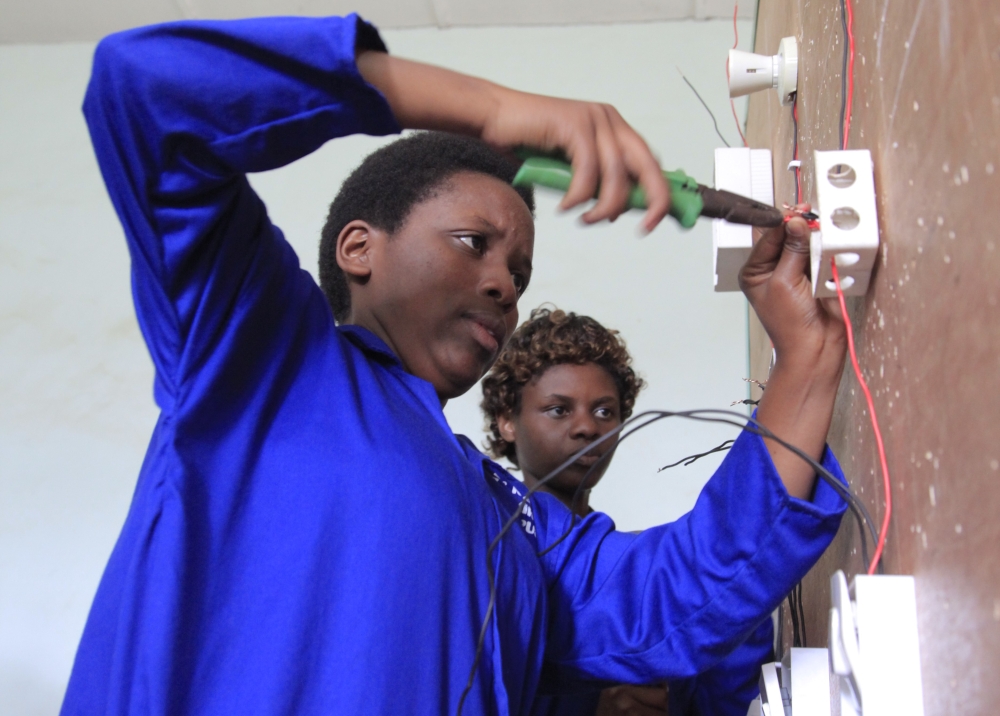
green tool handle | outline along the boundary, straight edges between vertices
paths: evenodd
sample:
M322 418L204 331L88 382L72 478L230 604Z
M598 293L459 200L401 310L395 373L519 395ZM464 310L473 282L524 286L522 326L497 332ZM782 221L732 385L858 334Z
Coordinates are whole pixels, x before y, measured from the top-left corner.
M564 192L568 190L573 176L571 167L568 163L552 158L540 156L528 156L513 179L513 186L539 185ZM703 200L698 190L699 184L681 170L662 172L671 187L671 206L669 212L683 228L690 228L695 224L703 209ZM646 194L640 185L634 185L630 190L628 204L629 208L640 209L647 208Z

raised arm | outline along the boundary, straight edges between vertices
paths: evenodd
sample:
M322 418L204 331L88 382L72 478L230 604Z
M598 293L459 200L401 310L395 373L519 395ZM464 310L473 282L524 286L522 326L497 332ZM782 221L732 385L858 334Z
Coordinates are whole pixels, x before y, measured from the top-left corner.
M542 559L551 579L553 626L548 652L554 681L594 678L642 683L695 676L716 664L752 633L819 558L835 535L846 504L799 456L744 431L703 490L691 512L674 523L647 530L638 536L618 534L605 516L588 516L562 544ZM813 299L805 271L808 263L808 231L803 220L795 218L785 226L761 235L741 275L744 290L774 341L779 358L756 416L776 434L807 452L843 481L840 469L825 443L844 355L843 330L835 313ZM542 495L537 498L540 548L556 541L569 520Z
M330 139L353 133L386 134L404 127L442 129L469 133L506 148L524 145L567 152L577 169L577 177L563 204L568 207L586 201L600 185L600 200L586 216L588 221L612 218L624 211L630 176L643 182L651 203L644 224L651 229L669 208L669 191L644 140L609 106L520 93L440 68L388 57L375 29L352 16L345 18L272 18L223 22L183 22L138 29L106 38L98 47L84 109L102 172L131 245L137 314L157 368L157 399L165 406L214 350L224 327L232 325L234 298L250 285L264 286L280 266L287 280L297 269L296 261L243 175L279 167L311 152ZM285 300L291 290L271 283L274 298Z
M379 53L365 53L358 58L358 65L364 77L385 95L396 117L404 127L452 131L479 137L501 149L525 145L545 150L563 150L573 161L574 179L561 204L565 210L588 201L600 187L599 201L582 217L589 223L615 218L627 209L627 194L634 178L642 184L649 198L649 208L642 223L650 231L662 220L669 208L669 190L655 158L640 135L610 105L546 97L512 90L487 81Z
M694 677L719 663L754 632L825 550L835 536L846 505L828 484L819 482L810 502L789 496L761 438L744 431L700 494L693 509L675 522L646 530L637 535L618 532L609 517L596 512L578 523L571 535L541 559L550 582L550 639L546 649L548 689L594 679L610 682L649 683ZM570 513L551 496L538 494L535 501L540 549L552 544L569 525ZM830 472L843 479L835 459L825 450L821 461Z
M283 329L275 314L292 315L295 308L278 304L305 300L297 260L246 181L245 173L276 168L305 155L332 138L359 132L383 134L399 130L386 100L360 76L355 65L356 50L382 47L376 31L353 18L279 18L225 22L182 22L137 29L108 37L98 45L84 109L100 168L126 234L132 258L133 293L139 322L156 367L156 398L161 407L169 408L206 364L224 354L246 354L246 332L239 334L239 325L252 325L258 345L276 345L275 332Z
M771 338L777 357L757 412L757 419L779 437L817 459L823 452L843 368L846 349L846 332L836 299L815 300L807 272L810 259L810 232L803 218L794 218L784 227L761 232L740 275L741 287ZM788 492L805 500L811 495L817 478L812 468L800 458L771 440L766 440L769 452Z

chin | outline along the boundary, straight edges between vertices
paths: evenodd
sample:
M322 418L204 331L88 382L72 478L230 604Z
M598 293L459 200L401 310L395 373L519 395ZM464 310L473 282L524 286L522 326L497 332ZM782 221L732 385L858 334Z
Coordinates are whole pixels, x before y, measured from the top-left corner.
M479 364L471 367L466 366L461 369L456 369L443 372L441 384L443 388L438 390L440 397L446 400L459 397L469 391L487 372L488 366L484 368Z

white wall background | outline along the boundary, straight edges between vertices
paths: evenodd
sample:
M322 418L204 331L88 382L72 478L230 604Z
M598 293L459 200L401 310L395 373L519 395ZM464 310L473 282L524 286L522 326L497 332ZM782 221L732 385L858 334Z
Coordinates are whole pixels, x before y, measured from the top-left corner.
M119 226L103 188L79 109L89 72L92 44L0 47L0 715L56 714L93 593L122 523L156 415L151 395L152 369L131 310L127 253ZM637 238L635 216L622 217L615 225L584 229L573 217L556 215L556 197L539 195L534 282L522 301L522 316L543 301L583 313L621 330L648 385L636 408L724 407L746 395L746 310L742 296L713 293L710 226L705 222L685 233L669 220L650 237ZM681 167L706 183L712 180L712 150L718 143L710 119L674 68L679 65L710 104L730 141L738 140L726 97L723 57L732 42L732 24L724 20L633 25L392 31L384 34L394 53L451 67L530 91L603 100L615 104L659 152L666 168ZM690 507L717 458L657 475L657 467L735 436L732 431L671 420L640 434L624 445L591 502L614 516L622 529L636 529L675 518ZM329 202L346 173L384 140L348 137L293 165L252 180L309 269L315 268L319 232ZM477 388L445 410L455 430L481 441L480 392ZM750 22L740 21L741 44L749 45Z

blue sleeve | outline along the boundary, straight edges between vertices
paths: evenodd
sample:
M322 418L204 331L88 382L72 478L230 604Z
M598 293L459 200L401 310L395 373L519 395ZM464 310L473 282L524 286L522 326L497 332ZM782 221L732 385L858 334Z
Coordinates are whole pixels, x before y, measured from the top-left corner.
M542 558L550 593L550 623L543 679L555 690L582 681L643 684L690 678L713 667L745 641L819 558L835 535L846 505L831 487L819 480L812 501L799 500L788 495L761 438L745 432L739 436L720 468L704 487L692 511L675 522L634 535L617 532L609 517L596 512L579 522L569 537ZM569 524L570 513L553 498L541 494L535 499L540 548L555 542ZM830 450L825 451L822 464L840 480L844 478Z
M773 641L774 633L772 620L769 615L753 632L750 637L708 670L691 678L672 681L669 685L669 715L674 716L746 716L751 702L759 693L759 678L761 665L774 661Z
M272 18L223 22L191 21L141 28L109 36L98 45L83 109L102 174L126 234L132 258L133 293L139 322L156 368L156 398L162 408L168 409L212 356L220 342L240 324L254 321L245 306L296 300L294 283L306 278L280 232L270 224L264 207L243 174L277 168L312 152L328 140L353 133L386 134L399 130L385 99L362 79L355 65L356 45L367 42L365 49L384 49L375 30L352 15L346 18ZM275 316L296 306L271 305ZM255 335L249 340L267 344L269 335ZM247 335L236 342L247 346Z

